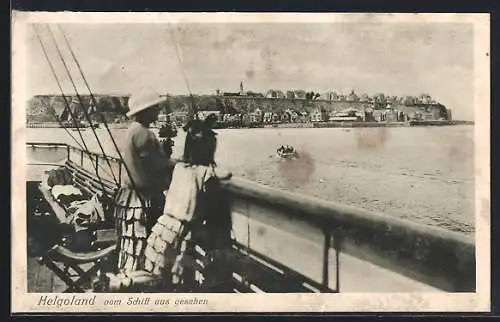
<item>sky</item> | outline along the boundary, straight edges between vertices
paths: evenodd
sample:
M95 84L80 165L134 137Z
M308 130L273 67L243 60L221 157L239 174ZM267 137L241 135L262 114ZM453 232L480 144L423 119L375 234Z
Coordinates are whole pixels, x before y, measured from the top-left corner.
M301 89L323 93L329 91L348 94L352 89L357 93L396 95L418 95L426 93L453 110L454 119L474 120L473 53L473 25L464 23L252 23L128 24L60 24L62 29L68 38L93 92L108 94L131 94L144 88L172 94L185 94L189 92L201 94L214 94L216 89L237 93L241 81L247 91L265 92L270 89ZM30 94L60 94L59 90L33 28L29 28L28 41L27 87ZM65 92L74 92L48 30L51 29L75 80L79 93L88 93L66 46L59 28L55 25L40 24L36 27Z

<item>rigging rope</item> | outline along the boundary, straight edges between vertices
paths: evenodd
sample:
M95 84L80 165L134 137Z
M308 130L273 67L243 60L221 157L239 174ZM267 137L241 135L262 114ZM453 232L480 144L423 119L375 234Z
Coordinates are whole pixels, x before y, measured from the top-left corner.
M85 149L71 133L64 125L59 119L56 113L54 108L48 105L49 104L42 103L51 114L57 121L58 123L75 142L79 148L83 151L85 151ZM97 163L97 164L100 168L103 171L107 174L111 174L105 170L102 165Z
M82 110L87 121L90 125L90 127L103 154L103 156L112 173L114 182L119 186L119 182L116 178L113 172L113 169L99 138L92 123L92 121L86 109L82 99L77 89L70 71L63 56L57 43L50 27L47 24L47 30L48 30L55 47L62 62L75 92L78 99L82 107Z
M192 113L191 117L197 120L198 118L198 113L197 108L195 104L194 98L192 94L190 86L184 67L183 63L182 56L180 53L180 46L175 37L173 33L173 30L170 23L168 23L169 32L173 42L176 54L181 70L183 77L187 87L188 92L190 96L192 104L191 115Z
M65 107L68 111L71 117L75 127L76 128L82 142L85 151L90 159L92 160L92 156L84 140L75 118L71 109L66 95L65 95L58 77L47 53L45 46L42 41L39 33L34 24L33 27L37 38L40 44L45 57L50 67L52 73L55 79L57 84L65 103ZM97 176L100 184L104 191L104 184L99 176ZM95 168L97 174L98 172L98 164L96 161ZM57 120L62 126L62 123L56 115L55 115ZM67 129L63 125L63 128ZM74 137L72 138L76 141Z
M173 34L173 30L170 23L168 23L168 27L170 32L171 37L174 43L175 47L176 54L180 65L184 80L185 80L186 84L192 103L194 118L198 120L198 112L195 105L193 96L190 87L186 73L184 68L182 59L179 48L180 46ZM246 258L250 257L250 236L251 232L250 221L250 215L248 209L248 203L247 206L246 212L247 220L247 243Z
M73 50L65 33L59 24L58 27L62 35L75 63L77 66L81 76L89 92L92 102L96 108L96 112L100 117L101 121L104 125L111 139L112 143L121 163L124 167L126 171L129 178L132 189L137 192L135 183L131 174L130 170L125 162L113 136L108 126L107 122L101 112L98 108L97 102L89 85L77 58ZM146 204L138 192L138 196L144 208Z

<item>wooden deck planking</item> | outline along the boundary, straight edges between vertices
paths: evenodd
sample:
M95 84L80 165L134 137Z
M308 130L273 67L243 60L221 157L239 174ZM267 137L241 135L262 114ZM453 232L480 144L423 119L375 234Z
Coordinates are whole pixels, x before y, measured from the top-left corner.
M39 264L36 258L28 258L27 265L27 277L28 281L27 286L27 293L60 293L64 291L66 287L63 281L58 278L54 273L44 266Z
M58 276L45 266L38 263L37 258L28 258L27 267L28 293L63 293L68 287ZM93 264L85 264L80 266L85 271L89 269ZM61 267L61 264L57 264L57 265Z

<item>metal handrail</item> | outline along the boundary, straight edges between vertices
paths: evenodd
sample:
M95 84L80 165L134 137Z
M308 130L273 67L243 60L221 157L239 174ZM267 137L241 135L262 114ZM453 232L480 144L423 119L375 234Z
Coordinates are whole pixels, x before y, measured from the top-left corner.
M475 258L475 243L473 239L465 235L396 218L385 215L306 196L288 192L264 186L251 181L238 178L233 178L220 184L235 197L246 200L251 203L274 209L286 218L317 228L323 232L325 250L330 248L330 236L341 243L340 247L342 251L407 277L450 292L474 292L476 279ZM324 268L323 273L327 274L326 263L328 259L326 250L323 259Z
M27 142L26 145L30 147L33 146L44 146L48 147L52 146L57 147L65 147L69 150L70 149L72 149L80 151L81 149L72 145L64 143L41 142L40 142ZM106 158L114 161L115 162L120 162L120 159L116 157L106 155L105 157L102 153L94 152L90 152L87 154L101 158L107 157Z
M54 147L65 148L67 151L67 160L75 161L77 160L71 160L71 151L76 151L79 155L79 159L76 163L83 167L83 161L85 157L92 158L92 162L93 161L97 163L97 167L92 169L94 171L100 167L107 174L107 170L103 168L101 164L99 164L99 160L108 160L118 165L118 176L117 174L118 186L121 181L121 174L123 165L120 159L116 157L106 155L106 156L101 153L95 152L90 152L84 151L80 148L75 146L64 143L42 142L27 142L26 145L31 148L40 147ZM98 173L95 174L98 175Z

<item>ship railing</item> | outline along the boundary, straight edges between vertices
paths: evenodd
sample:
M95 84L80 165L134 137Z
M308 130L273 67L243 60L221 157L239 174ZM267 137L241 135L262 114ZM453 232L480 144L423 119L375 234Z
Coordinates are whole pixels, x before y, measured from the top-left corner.
M37 160L33 163L40 163L41 159L55 161L63 160L72 166L76 166L82 168L91 173L97 176L102 180L104 184L110 188L114 185L119 186L121 182L122 171L124 171L124 167L119 158L94 152L87 152L77 147L63 143L41 142L30 142L26 144L28 154L30 154L34 157L28 159ZM111 167L111 169L108 164L108 160Z
M397 281L396 277L385 274L378 276L376 272L388 271L420 284L429 286L433 289L451 292L474 292L476 281L475 244L473 239L462 234L419 224L382 214L268 187L241 178L234 178L221 184L230 191L233 198L233 220L237 225L238 219L248 225L246 233L242 228L242 235L250 240L250 245L255 245L257 251L273 253L273 257L279 257L278 261L288 260L287 265L292 265L296 270L302 267L302 272L308 276L315 275L316 281L320 275L322 285L336 291L363 290L363 285L353 285L364 280L369 284L385 283L376 278L383 278L389 283ZM355 274L364 272L353 265L354 261L342 256L342 253L382 269L363 271L376 275L371 279ZM315 265L309 261L314 259L322 265ZM281 234L279 239L274 236L278 230ZM345 283L340 288L341 280L351 280ZM271 226L274 233L265 233ZM322 245L317 248L307 244ZM370 289L370 285L365 285L366 290ZM281 247L273 247L279 243Z
M233 232L237 241L234 246L238 253L254 259L253 263L258 262L283 276L288 284L293 278L303 284L313 285L317 292L364 291L376 284L397 284L401 281L400 277L431 288L448 292L474 292L476 280L475 244L473 239L462 234L422 225L390 216L269 187L250 181L234 177L221 183L230 196L233 222ZM78 148L64 144L28 143L27 149L41 147L66 150L68 164L80 167L91 173L95 170L95 164L102 165L97 169L106 169L104 156L98 153L86 154ZM116 174L120 174L122 166L119 159L107 156L109 160L116 165ZM105 178L106 182L112 186L112 182ZM241 281L246 276L237 276ZM377 267L371 270L364 267Z

